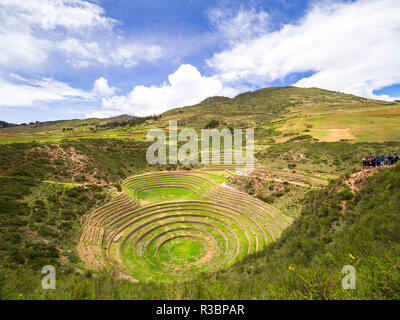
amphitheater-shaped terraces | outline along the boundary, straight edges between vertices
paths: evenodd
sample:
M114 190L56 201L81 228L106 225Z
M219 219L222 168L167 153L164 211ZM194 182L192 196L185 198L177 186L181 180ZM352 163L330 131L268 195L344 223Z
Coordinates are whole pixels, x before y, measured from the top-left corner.
M108 204L99 208L87 216L78 249L81 256L89 268L96 270L106 270L141 281L186 279L199 272L209 272L228 267L248 255L261 250L269 243L275 240L289 223L288 219L276 209L246 194L225 185L226 176L200 171L175 171L146 174L127 178L123 184L123 191Z

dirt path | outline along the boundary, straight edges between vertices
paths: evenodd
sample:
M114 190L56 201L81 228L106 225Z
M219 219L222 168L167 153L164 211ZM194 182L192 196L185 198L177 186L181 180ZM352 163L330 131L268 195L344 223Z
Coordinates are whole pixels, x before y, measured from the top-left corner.
M286 182L293 185L296 185L309 188L313 188L313 186L308 184L303 183L290 180L286 179L272 178L264 177L259 179L263 180L279 182L282 182L280 183Z
M352 192L360 191L359 190L358 183L359 181L364 179L381 169L382 168L377 167L375 168L365 169L363 170L352 174L348 180L346 182L347 186L348 185Z
M224 182L221 184L221 188L222 187L232 190L237 191L235 188L228 185Z
M316 188L316 186L311 184L311 181L319 185L327 185L328 181L315 178L299 174L293 174L286 172L276 171L272 171L259 169L255 169L254 172L256 174L262 174L262 177L252 174L251 177L256 178L263 180L273 181L278 182L287 182L293 185L296 185L304 187L312 188ZM228 170L225 170L232 175L238 175ZM284 178L274 177L278 175ZM298 181L302 179L304 181Z
M84 186L88 184L85 184L80 183L66 182L53 181L47 180L43 180L42 182L54 184L62 184L60 185L70 184L78 186Z
M328 181L312 177L296 173L296 174L283 171L268 170L260 169L255 169L254 172L257 173L276 175L280 175L289 177L307 180L320 184L328 184Z
M82 186L93 185L93 184L101 186L112 185L112 183L105 184L93 183L85 183L67 182L54 181L48 180L43 180L42 182L48 183L55 184L65 185L68 184L76 186Z
M377 167L376 168L372 168L366 169L363 170L352 174L349 179L345 181L345 185L347 185L353 193L354 193L359 191L359 181L364 179L366 178L377 171L381 169L382 168ZM345 213L347 205L347 200L342 200L341 203L342 208L341 213Z

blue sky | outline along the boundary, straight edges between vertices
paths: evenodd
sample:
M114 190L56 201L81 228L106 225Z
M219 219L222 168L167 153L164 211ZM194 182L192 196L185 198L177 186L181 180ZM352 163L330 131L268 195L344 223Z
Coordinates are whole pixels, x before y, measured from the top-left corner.
M400 42L400 3L396 0L320 1L270 0L258 1L150 0L95 0L0 0L0 120L17 123L33 121L111 116L125 113L143 116L163 112L174 107L195 104L210 96L223 95L232 97L239 93L268 86L293 85L304 87L317 87L385 100L395 100L400 96Z

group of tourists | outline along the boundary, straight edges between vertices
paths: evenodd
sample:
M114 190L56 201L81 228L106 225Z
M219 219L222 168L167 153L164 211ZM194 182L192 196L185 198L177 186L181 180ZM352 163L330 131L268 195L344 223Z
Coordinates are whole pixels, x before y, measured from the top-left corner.
M363 165L364 168L369 167L378 167L389 166L393 165L399 160L399 156L397 154L393 155L388 154L390 155L386 156L371 156L365 157L362 159Z

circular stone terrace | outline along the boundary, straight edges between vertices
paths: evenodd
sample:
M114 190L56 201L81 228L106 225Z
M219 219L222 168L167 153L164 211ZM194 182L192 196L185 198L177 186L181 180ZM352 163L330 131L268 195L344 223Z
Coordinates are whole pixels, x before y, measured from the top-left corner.
M87 267L96 271L103 270L135 280L143 281L154 280L167 281L188 279L199 272L212 272L226 268L248 255L261 250L269 243L275 240L289 224L289 219L275 208L263 202L233 188L224 186L228 173L224 171L211 173L200 171L175 171L146 174L130 177L123 182L122 187L123 191L102 207L87 215L78 250Z

